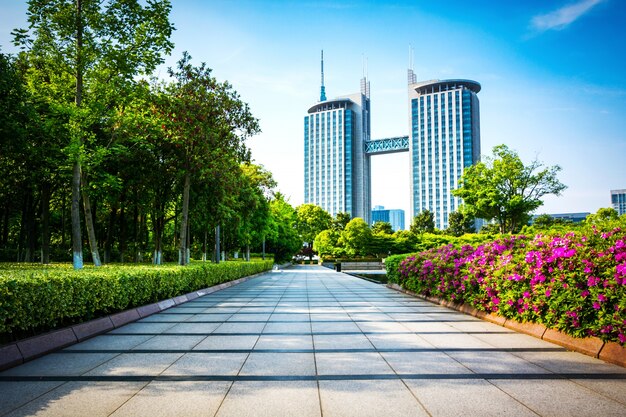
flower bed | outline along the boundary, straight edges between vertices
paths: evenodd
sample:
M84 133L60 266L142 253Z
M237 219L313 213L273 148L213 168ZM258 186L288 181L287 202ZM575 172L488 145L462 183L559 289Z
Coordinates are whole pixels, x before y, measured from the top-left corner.
M0 333L4 340L15 339L25 332L40 332L64 325L77 323L115 312L174 297L183 294L272 269L273 261L253 262L194 263L185 267L172 265L158 266L129 266L111 265L74 271L69 264L45 266L30 264L0 264Z
M521 322L539 323L575 337L597 336L604 340L626 344L626 233L619 228L606 232L590 229L589 233L573 232L562 235L510 236L474 247L468 245L458 248L449 245L405 257L399 264L396 272L387 275L406 289L420 294L468 304L479 310L490 312Z

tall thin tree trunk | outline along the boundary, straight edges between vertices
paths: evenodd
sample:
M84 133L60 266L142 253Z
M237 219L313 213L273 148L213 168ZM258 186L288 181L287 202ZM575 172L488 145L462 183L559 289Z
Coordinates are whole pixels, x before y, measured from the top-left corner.
M72 226L72 239L73 261L74 269L83 269L82 242L80 220L80 210L79 206L81 182L80 148L82 144L82 140L75 138L73 140L77 146L75 148L74 162L72 180L72 206L71 210ZM77 28L76 41L76 80L75 103L77 107L80 107L82 102L83 76L82 49L83 45L82 36L82 0L76 0L76 24Z
M112 245L113 235L113 230L115 225L115 221L117 216L117 204L113 204L111 208L111 212L110 212L108 225L106 235L105 245L104 260L105 264L110 262L111 256Z
M214 262L219 264L220 260L221 247L220 246L220 227L218 224L215 229L215 260Z
M41 218L42 226L41 257L41 264L50 264L50 247L49 249L50 237L49 223L50 213L51 185L45 181L42 185L41 200Z
M125 211L124 196L123 194L122 205L120 210L119 223L119 242L120 262L124 264L124 258L126 246L126 237L127 227L125 217Z
M190 184L191 180L188 172L185 175L183 193L182 219L181 223L180 232L180 261L180 265L187 265L187 228L188 220L189 204Z
M207 258L207 237L208 233L205 229L204 237L203 248L203 252L202 261L205 262L206 262Z
M83 183L82 192L83 203L85 219L85 225L87 230L89 243L93 262L96 267L101 266L101 262L98 250L98 247L95 232L90 201L88 194L85 190L86 187L84 187L85 183Z

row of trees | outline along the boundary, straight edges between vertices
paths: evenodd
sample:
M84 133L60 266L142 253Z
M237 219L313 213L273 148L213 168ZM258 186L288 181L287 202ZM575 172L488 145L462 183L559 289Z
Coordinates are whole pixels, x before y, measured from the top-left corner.
M74 268L83 268L83 244L89 242L89 256L96 266L103 261L144 261L150 255L155 264L178 258L181 264L188 263L191 251L219 256L211 243L217 231L224 250L262 250L264 242L281 257L300 248L295 231L295 211L280 194L274 194L275 181L265 169L252 163L244 140L260 131L258 122L230 84L216 80L206 65L193 66L190 54L184 53L175 68L168 69L168 80L149 78L172 50L169 0L107 0L29 0L28 5L28 28L14 30L14 43L23 49L17 57L0 53L0 256L1 260L28 261L73 260Z

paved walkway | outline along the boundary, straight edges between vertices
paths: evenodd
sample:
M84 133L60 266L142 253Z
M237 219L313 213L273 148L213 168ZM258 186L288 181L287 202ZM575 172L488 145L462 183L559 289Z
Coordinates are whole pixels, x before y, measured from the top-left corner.
M626 416L626 369L565 350L560 347L391 290L383 286L316 266L304 266L267 274L244 283L195 300L15 368L0 374L0 415L21 416L299 416L539 416Z

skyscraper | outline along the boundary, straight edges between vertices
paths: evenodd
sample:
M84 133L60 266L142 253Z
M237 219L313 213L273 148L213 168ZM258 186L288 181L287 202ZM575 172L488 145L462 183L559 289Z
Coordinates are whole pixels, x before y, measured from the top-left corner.
M481 88L478 82L467 80L436 80L417 82L413 72L409 69L409 95L411 132L409 148L411 164L411 210L413 217L426 209L434 213L435 227L442 230L447 227L449 214L458 208L461 200L451 195L451 190L456 188L465 168L480 161L480 140L479 103L477 95Z
M405 214L404 210L398 209L385 209L384 206L375 206L372 210L372 225L378 222L386 222L390 223L394 231L405 230Z
M365 151L364 142L368 141L370 136L370 104L369 83L365 77L361 81L361 92L328 100L325 93L322 53L322 81L319 102L311 107L304 119L304 202L316 204L334 216L339 212L348 212L353 217L361 217L369 224L371 213L370 157Z

